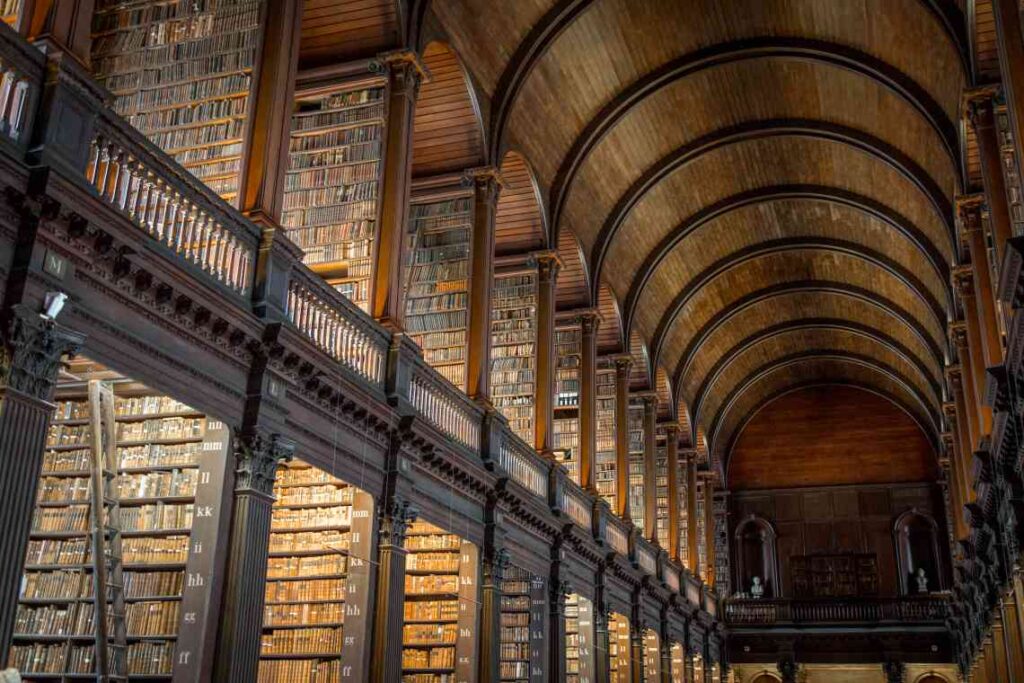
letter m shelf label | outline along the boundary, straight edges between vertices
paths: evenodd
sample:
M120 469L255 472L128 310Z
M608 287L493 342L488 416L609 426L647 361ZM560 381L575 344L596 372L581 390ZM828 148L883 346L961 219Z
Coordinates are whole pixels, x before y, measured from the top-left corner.
M231 500L230 482L227 473L233 459L230 453L230 433L222 421L207 419L205 424L204 439L197 455L198 473L194 509L198 512L194 516L188 545L189 551L186 564L177 641L172 671L172 683L188 683L210 679L217 622L217 611L210 608L219 604L225 557L223 550L226 544L217 540L226 538L230 512L224 503Z

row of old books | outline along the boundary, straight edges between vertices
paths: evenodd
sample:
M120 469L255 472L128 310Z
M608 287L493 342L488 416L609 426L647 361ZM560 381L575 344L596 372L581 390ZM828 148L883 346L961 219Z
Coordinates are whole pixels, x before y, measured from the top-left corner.
M527 443L534 443L536 349L537 339L537 275L535 270L521 273L504 275L495 278L492 290L492 363L491 394L495 407L508 419L510 428Z
M614 509L616 504L616 441L615 390L616 382L614 369L601 368L596 373L595 392L596 434L595 477L598 494Z

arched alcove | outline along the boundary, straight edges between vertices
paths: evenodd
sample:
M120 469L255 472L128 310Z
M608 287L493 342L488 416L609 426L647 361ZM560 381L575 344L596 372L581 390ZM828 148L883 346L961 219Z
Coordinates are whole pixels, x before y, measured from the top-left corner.
M754 576L759 578L765 591L761 597L768 598L782 597L778 579L777 545L776 544L777 534L770 522L756 515L750 515L737 525L734 536L735 587L743 593L751 593Z
M900 515L894 525L893 532L899 571L901 592L905 595L911 595L945 589L940 562L938 525L932 517L915 509L911 509ZM926 581L926 590L922 591L917 579L919 570L923 570Z

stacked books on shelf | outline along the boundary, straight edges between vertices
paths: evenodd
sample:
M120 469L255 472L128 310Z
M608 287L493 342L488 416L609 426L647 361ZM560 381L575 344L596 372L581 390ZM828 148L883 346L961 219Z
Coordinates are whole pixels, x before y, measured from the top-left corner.
M113 95L112 107L148 138L228 201L237 196L240 164L247 121L253 67L258 43L263 0L210 0L202 2L179 0L157 3L146 0L97 0L93 21L91 61L94 75Z
M599 368L596 374L596 439L595 478L598 492L614 511L616 503L616 442L615 405L615 369Z
M563 466L573 481L580 483L579 449L580 441L579 403L581 374L582 331L578 326L559 328L555 333L555 353L556 359L555 382L555 398L553 432L553 447L555 460Z
M682 644L677 642L673 642L670 647L671 681L683 681L685 676L685 650Z
M410 223L408 233L412 242L407 264L407 284L405 294L405 329L422 350L425 361L458 388L465 390L466 382L468 306L472 216L472 201L467 196L439 201L413 204L410 210Z
M354 570L365 566L371 542L352 526L370 518L372 511L368 495L300 459L278 467L275 483L258 681L262 683L330 683L340 681L348 646L345 635L364 636L358 629L346 630L348 615L361 616L366 607L347 600ZM352 593L363 596L369 590L364 584Z
M198 464L206 422L203 416L167 396L133 394L114 398L117 444L117 471L112 474L119 505L128 674L153 679L170 678L179 622L197 484ZM61 382L57 389L57 409L49 430L19 600L10 665L19 668L26 680L59 680L67 676L96 675L95 564L91 531L94 454L90 447L90 415L93 408L81 383ZM125 384L129 391L139 392L139 385Z
M566 681L570 683L579 683L581 670L580 653L581 640L580 623L580 597L576 594L569 594L566 598L565 606L566 660Z
M706 488L702 482L698 479L696 494L696 499L695 524L697 536L697 550L698 554L697 561L700 575L704 577L706 565L707 567L706 536L705 523L706 517L704 508L705 504L704 495Z
M515 566L507 568L502 584L500 650L500 680L516 683L529 683L531 663L531 635L533 599L543 600L543 582L524 570Z
M537 275L534 271L496 276L492 290L492 341L491 396L493 404L506 417L513 432L529 444L534 442L537 325Z
M631 403L628 411L629 457L629 488L628 492L631 518L633 523L640 529L644 529L645 501L644 460L644 441L645 441L643 420L644 408L640 405Z
M682 566L689 567L688 546L688 524L690 523L687 504L688 496L688 479L685 473L684 461L680 460L679 493L679 503L678 507L679 519L679 531L680 535L678 547Z
M381 170L381 149L385 110L384 87L376 86L334 91L298 97L292 119L282 221L291 239L305 251L304 262L363 310L368 310L378 215L378 194Z
M458 659L475 666L475 622L466 622L467 615L476 613L476 604L471 604L476 594L476 574L478 565L475 546L426 522L416 522L410 526L405 542L407 552L406 565L402 663L402 683L450 683L455 680Z
M660 433L660 437L656 442L656 530L658 542L661 548L669 549L669 539L668 478L667 445L664 433Z
M630 625L628 618L618 613L612 613L609 618L609 652L610 670L609 683L631 683L631 658Z
M645 629L643 635L643 654L644 680L649 681L661 681L661 663L660 638L658 632L653 629Z

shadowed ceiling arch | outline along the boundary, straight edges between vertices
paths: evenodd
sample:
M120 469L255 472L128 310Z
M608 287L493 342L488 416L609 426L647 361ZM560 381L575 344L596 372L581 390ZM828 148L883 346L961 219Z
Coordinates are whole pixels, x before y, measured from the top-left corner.
M423 61L432 77L422 85L417 100L413 123L412 176L427 176L456 171L483 165L485 157L485 139L479 107L468 77L456 53L445 43L434 41L427 45L422 54Z
M618 353L624 351L624 337L620 307L615 296L607 285L603 283L600 286L597 302L597 307L601 320L598 332L597 345L599 354L604 355Z
M842 255L867 264L873 269L892 277L904 288L909 289L925 312L921 317L932 317L936 327L936 338L942 340L946 317L944 305L933 296L912 271L885 255L866 248L856 243L840 240L795 238L764 242L732 253L709 266L677 293L665 315L661 318L653 338L653 358L660 363L662 350L666 338L673 329L676 318L707 289L731 271L744 269L748 264L774 257L791 255L801 252L815 252L827 258Z
M724 400L709 429L709 447L713 458L722 464L722 458L731 448L734 439L759 406L789 390L812 385L849 384L872 389L888 397L907 411L923 429L933 444L938 443L939 421L938 415L925 399L914 391L910 382L895 370L872 358L848 353L837 353L812 349L768 363L735 389Z
M557 252L561 262L561 266L556 283L556 310L562 311L590 307L591 303L591 290L587 265L578 241L571 232L566 231L558 235Z
M958 163L958 133L953 121L931 95L915 82L886 63L870 55L843 45L805 38L762 36L703 48L667 63L632 84L620 93L589 121L563 160L552 185L552 221L558 230L568 190L572 185L577 172L591 152L608 133L631 112L634 107L655 92L692 74L735 61L784 58L814 61L846 69L873 80L907 102L934 129L951 161Z
M546 217L539 190L533 172L525 158L517 152L509 151L503 158L500 169L503 185L497 201L495 220L495 254L499 256L547 248L547 231Z
M915 225L894 211L870 198L840 189L824 186L782 185L754 189L736 194L707 206L695 215L690 216L669 233L646 258L637 277L633 279L625 299L625 324L628 329L632 327L638 302L642 296L644 288L670 252L703 227L731 212L759 204L781 201L815 201L852 208L885 224L911 242L946 288L945 304L949 306L949 289L950 267L944 256Z
M852 337L860 337L877 344L886 351L901 360L912 373L916 374L915 383L924 392L929 391L934 402L941 403L942 377L935 375L913 351L882 329L839 319L814 318L782 322L754 333L727 350L701 380L699 387L693 394L694 413L699 419L710 391L744 355L769 341L797 334L817 333L818 343L831 337L834 344L831 348L839 348Z
M774 137L802 137L840 143L861 151L894 168L928 199L937 215L946 222L953 241L952 205L948 196L932 178L913 160L883 141L854 129L810 120L784 120L755 122L717 131L705 138L696 140L662 159L644 173L619 200L602 225L591 254L594 275L600 277L608 248L631 211L647 192L679 168L718 148L748 141Z

